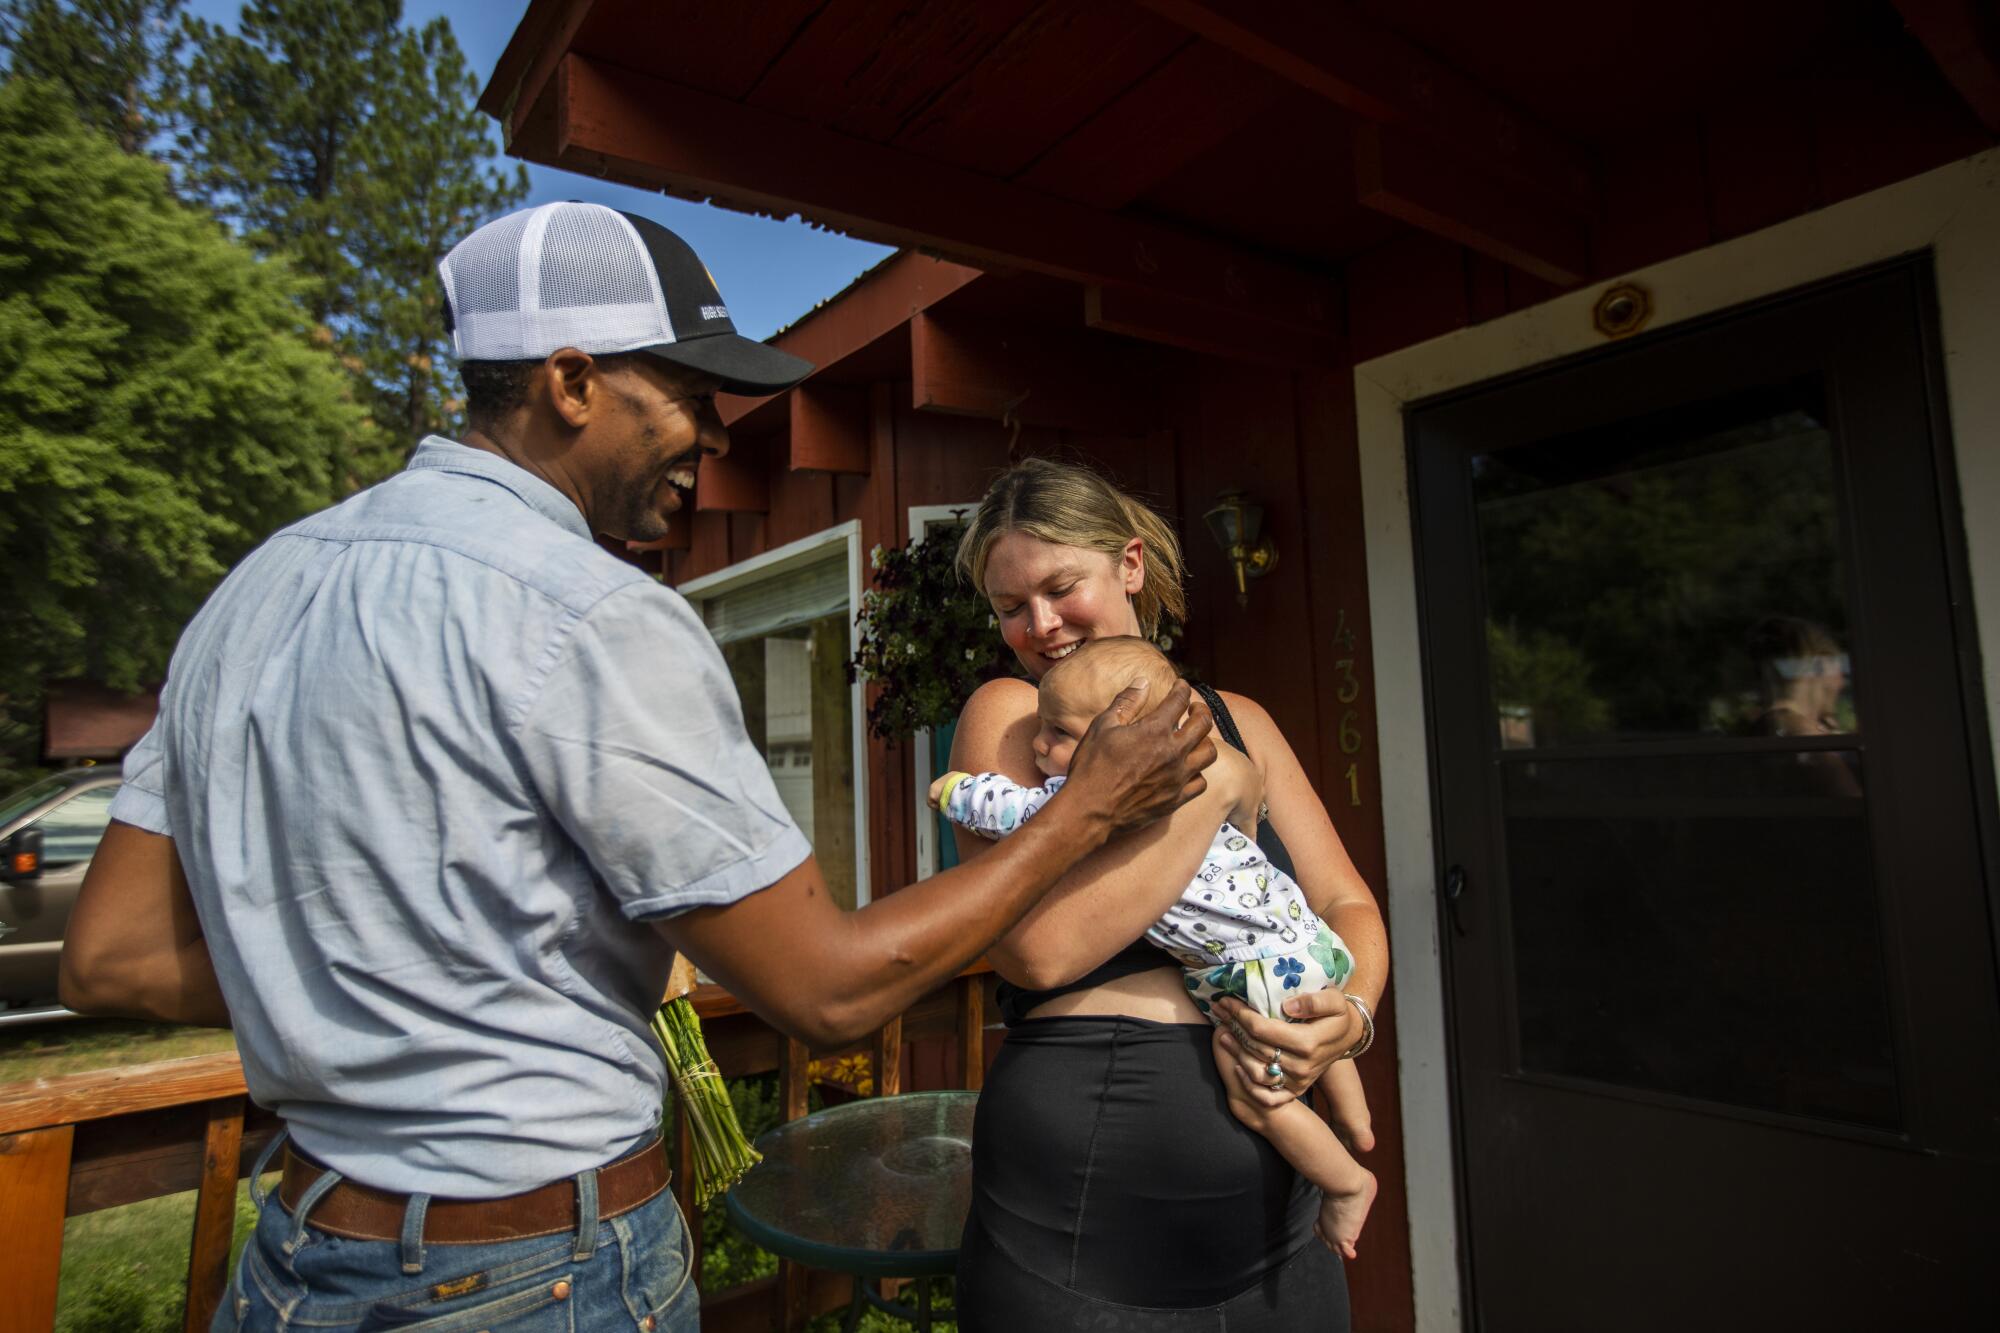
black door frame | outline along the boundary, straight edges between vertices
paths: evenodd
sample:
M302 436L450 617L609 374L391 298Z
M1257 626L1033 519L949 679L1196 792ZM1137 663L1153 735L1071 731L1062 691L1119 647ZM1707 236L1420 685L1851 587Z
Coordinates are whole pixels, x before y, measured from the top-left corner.
M1423 411L1628 354L1655 351L1750 315L1813 298L1890 273L1908 274L1918 311L1916 334L1923 370L1930 450L1955 660L1957 704L1964 718L1973 813L1992 953L2000 961L2000 801L1971 589L1972 577L1944 378L1935 268L1929 250L1863 266L1673 324L1658 331L1537 364L1400 405L1404 416L1404 459L1427 750L1433 882L1440 888L1435 902L1445 1034L1461 1320L1466 1328L1477 1327L1477 1259L1467 1183L1467 1149L1460 1069L1462 1035L1453 996L1455 920L1442 892L1450 862L1440 738L1447 726L1464 726L1468 719L1448 717L1441 699L1436 628L1442 616L1466 611L1438 606L1425 567L1436 533L1427 528L1420 503L1425 459L1416 424ZM1497 828L1481 829L1479 854L1492 855ZM1470 540L1470 514L1454 516L1460 538ZM1811 1129L1786 1117L1772 1117L1792 1128ZM1907 1038L1898 1015L1897 1037ZM1497 802L1487 807L1497 820Z

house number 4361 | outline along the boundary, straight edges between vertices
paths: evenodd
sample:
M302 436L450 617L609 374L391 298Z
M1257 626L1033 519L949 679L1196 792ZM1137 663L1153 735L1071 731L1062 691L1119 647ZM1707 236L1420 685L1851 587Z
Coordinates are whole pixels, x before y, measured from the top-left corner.
M1357 671L1354 634L1348 625L1344 608L1338 611L1333 643L1345 655L1335 660L1337 688L1336 700L1342 706L1337 733L1340 750L1343 755L1354 756L1361 750L1360 711L1356 706L1362 691L1362 683ZM1358 759L1350 759L1343 774L1348 791L1350 806L1361 805Z

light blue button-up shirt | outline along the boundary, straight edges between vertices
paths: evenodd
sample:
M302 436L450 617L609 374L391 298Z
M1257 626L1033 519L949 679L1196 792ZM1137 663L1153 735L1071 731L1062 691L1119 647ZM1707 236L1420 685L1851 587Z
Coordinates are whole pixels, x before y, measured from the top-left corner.
M280 1114L305 1150L358 1181L394 1191L481 1198L516 1193L608 1160L656 1131L665 1069L648 1027L673 957L651 922L695 906L728 903L771 884L810 854L744 729L737 693L716 646L685 600L597 547L577 509L558 491L502 458L432 436L400 475L277 534L235 568L190 625L175 652L157 723L128 758L113 817L175 839L236 1031L251 1097Z

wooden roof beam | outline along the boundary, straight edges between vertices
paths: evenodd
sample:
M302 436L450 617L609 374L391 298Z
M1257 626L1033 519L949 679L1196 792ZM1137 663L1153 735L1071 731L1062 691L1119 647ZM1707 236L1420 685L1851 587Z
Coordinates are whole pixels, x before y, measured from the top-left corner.
M504 144L510 148L562 56L566 53L592 10L593 0L534 0L499 59L492 77L478 99L478 107L500 123Z
M1587 230L1580 222L1541 210L1511 191L1449 164L1396 132L1374 124L1364 124L1355 131L1354 153L1357 199L1364 205L1564 288L1582 283L1590 271Z
M715 512L743 512L768 513L770 506L769 484L764 465L759 459L746 456L743 442L734 442L730 453L704 458L697 472L693 509L696 513ZM761 454L762 448L754 448L748 451Z
M815 307L771 339L773 344L814 364L814 376L820 376L847 357L863 351L878 340L898 333L912 315L957 291L982 275L982 270L907 251L882 262L842 292ZM720 394L717 405L724 425L731 428L777 396L746 396ZM761 414L756 426L765 424Z
M912 406L920 410L1088 432L1131 434L1155 424L1158 418L1157 353L1085 332L1004 324L964 315L924 312L910 321Z
M1405 127L1456 151L1458 156L1517 183L1541 189L1582 214L1595 207L1596 171L1587 152L1532 123L1499 97L1347 5L1317 0L1261 0L1257 4L1223 3L1219 0L1137 0L1142 6L1374 123Z
M1231 360L1305 368L1343 368L1350 364L1345 354L1343 340L1330 334L1311 335L1243 319L1220 321L1204 308L1146 292L1090 285L1084 290L1084 322L1086 327Z
M862 386L824 383L810 378L789 391L789 469L866 475L870 472L871 415L868 390Z
M1256 252L1139 219L1112 215L571 53L561 62L547 95L554 98L556 165L783 216L795 211L868 239L948 251L977 265L1028 269L1080 283L1145 289L1219 310L1317 334L1337 327L1338 304L1332 279Z
M2000 20L1988 4L1977 0L1894 0L1907 26L1924 46L1949 83L1990 132L2000 136Z

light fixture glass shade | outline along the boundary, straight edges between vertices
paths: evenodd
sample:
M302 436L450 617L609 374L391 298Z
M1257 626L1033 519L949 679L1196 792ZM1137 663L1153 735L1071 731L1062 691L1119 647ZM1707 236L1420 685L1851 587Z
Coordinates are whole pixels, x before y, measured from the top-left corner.
M1218 495L1216 506L1206 513L1204 518L1218 544L1225 553L1233 556L1237 548L1255 545L1261 529L1264 507L1239 490L1231 488Z

